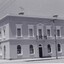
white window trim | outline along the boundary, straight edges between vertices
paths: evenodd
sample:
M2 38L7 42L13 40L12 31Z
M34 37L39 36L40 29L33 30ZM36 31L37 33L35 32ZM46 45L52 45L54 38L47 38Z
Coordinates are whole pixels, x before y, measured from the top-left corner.
M34 37L34 25L28 25L28 37ZM29 29L33 29L33 36L30 36L29 33Z
M35 53L35 48L33 44L34 53L33 53L29 55L34 55ZM29 51L30 53L30 48ZM32 44L31 43L31 45L32 45ZM30 46L30 45L29 44L29 46Z
M16 37L23 37L22 32L22 24L16 24ZM17 33L17 28L20 28L21 30L21 36L18 36Z
M51 47L51 52L47 54L52 54L52 48L51 44L49 44ZM47 43L47 45L48 45L48 44ZM47 49L48 49L48 48L47 47Z
M19 44L16 46L20 45L21 47L21 54L17 54L18 56L23 55L23 49L21 45L22 44Z
M34 53L30 54L31 55L35 55L35 51L34 49Z
M58 53L62 53L62 47L60 43L57 44L60 44L60 51L58 51Z
M56 37L61 37L61 30L61 26L56 26ZM59 29L60 31L60 36L57 36L57 29Z
M47 37L52 37L51 26L52 25L48 25L47 27L46 25L46 33ZM50 36L48 36L47 31L47 29L50 29Z
M5 38L6 36L6 25L2 26L2 37ZM4 33L3 28L5 27L5 36Z
M0 27L1 34L0 39L2 39L2 27Z
M38 29L42 29L42 36L44 36L44 33L43 28L44 30L43 26L45 26L41 23L37 24L37 36L39 36Z

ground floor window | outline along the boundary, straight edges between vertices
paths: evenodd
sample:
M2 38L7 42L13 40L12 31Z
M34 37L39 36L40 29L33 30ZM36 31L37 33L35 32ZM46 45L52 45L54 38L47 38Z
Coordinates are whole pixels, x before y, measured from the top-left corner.
M17 54L21 54L21 46L19 44L17 47Z
M61 46L62 45L58 44L58 52L62 51L61 50Z
M51 51L51 45L49 44L47 45L48 53L52 52Z
M0 55L2 55L2 46L0 44Z
M30 52L31 55L32 53L33 55L34 51L33 45L31 45L29 46Z

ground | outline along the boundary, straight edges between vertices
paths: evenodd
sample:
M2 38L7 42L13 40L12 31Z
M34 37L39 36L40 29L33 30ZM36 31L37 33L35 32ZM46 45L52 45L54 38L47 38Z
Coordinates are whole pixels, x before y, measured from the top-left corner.
M64 58L57 58L59 59L53 58L38 58L34 59L25 59L13 60L0 60L0 64L38 64L51 63L64 63Z

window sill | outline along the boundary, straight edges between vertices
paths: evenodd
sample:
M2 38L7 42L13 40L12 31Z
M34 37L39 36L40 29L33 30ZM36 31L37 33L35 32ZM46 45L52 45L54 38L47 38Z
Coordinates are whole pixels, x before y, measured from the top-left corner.
M2 53L0 53L0 56L2 56Z
M29 38L33 38L35 36L28 36Z
M17 54L18 56L22 56L24 54Z
M55 36L58 38L63 37L61 36Z
M54 37L52 36L46 36L49 37Z
M1 38L0 38L1 41L3 39Z
M47 54L52 54L52 52L51 52Z
M24 36L16 36L16 38L22 38Z
M62 53L62 51L57 52L60 53Z
M29 55L35 55L33 54L35 53L31 54Z
M15 36L18 37L24 37L22 36Z

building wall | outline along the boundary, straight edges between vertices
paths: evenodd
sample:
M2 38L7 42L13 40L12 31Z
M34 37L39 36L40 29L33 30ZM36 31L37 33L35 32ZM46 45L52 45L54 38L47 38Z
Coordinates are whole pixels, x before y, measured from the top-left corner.
M17 19L13 17L11 18L10 19L10 38L15 38L16 36L16 24L22 24L22 32L23 36L28 36L28 25L34 25L34 29L35 27L34 32L34 33L36 37L37 29L37 24L41 24L40 23L44 24L44 28L46 25L52 25L52 21L51 23L47 22L50 20L37 19L29 18L17 18ZM45 34L45 31L44 32Z
M64 25L64 21L61 20L55 21L55 25L53 24L53 21L50 20L50 19L39 19L37 18L36 20L35 18L25 18L23 17L23 18L21 18L19 17L17 18L17 17L12 17L10 18L10 23L9 26L10 26L10 37L11 39L19 39L16 37L16 24L22 24L22 35L24 36L21 38L20 39L22 39L22 40L24 39L25 41L27 39L29 44L26 44L27 43L27 41L25 42L25 45L22 46L24 49L23 49L25 51L25 46L27 50L27 53L25 53L21 56L22 58L26 58L26 55L27 57L30 57L29 53L28 53L28 50L29 48L28 47L30 43L29 40L31 40L32 39L32 41L35 40L36 41L36 35L37 35L37 26L38 24L43 24L43 27L42 28L43 28L43 31L45 36L46 35L46 26L51 26L51 33L52 33L52 36L47 38L47 40L44 43L43 40L42 41L37 40L38 43L35 42L36 45L35 48L39 48L39 47L36 47L37 46L41 43L42 44L42 48L43 48L43 56L56 56L56 51L55 51L55 41L54 42L55 38L54 38L54 28L56 28L54 26L61 26L61 37L60 37L59 38L57 37L57 43L60 43L61 44L62 50L63 50L63 47L62 46L63 46L63 42L64 42L63 40L64 34L63 32L64 32L64 26L63 26ZM35 35L35 37L33 37L33 39L32 38L28 38L28 25L34 25L34 35ZM51 45L51 50L53 51L51 53L48 53L47 46L49 44ZM64 55L64 52L63 51L58 53L59 56ZM38 57L39 56L39 53L38 54L35 54L36 56L34 56L34 57ZM38 52L40 51L37 49ZM16 57L19 58L19 56ZM32 42L31 43L32 44ZM18 43L19 44L19 43ZM33 56L32 57L33 57Z
M0 20L0 28L1 32L0 41L8 40L9 38L9 19L10 18L6 17ZM3 30L5 27L5 37L4 35L4 31Z
M61 44L61 50L62 48L61 52L58 52L58 56L63 56L64 54L64 48L63 50L64 46L64 42L63 44L64 40L64 21L62 20L56 20L55 25L53 23L51 20L52 19L47 19L37 18L33 18L21 17L13 16L9 16L9 17L3 20L4 21L6 22L2 22L0 25L0 26L4 27L2 26L6 26L6 34L5 38L7 39L2 38L1 42L2 44L2 51L3 55L2 58L4 58L4 50L3 47L5 44L6 48L6 58L5 56L6 59L10 59L25 58L36 58L37 57L38 59L39 55L39 44L43 45L40 47L42 47L43 57L52 56L56 56L55 45L54 30L55 26L60 26L61 28L61 37L57 37L56 41L58 41L56 42ZM37 34L37 25L44 25L42 26L43 30L43 36L46 35L46 26L51 26L51 35L52 33L51 37L47 37L47 38L45 41L44 38L40 40L36 38ZM23 37L18 38L17 36L16 38L16 24L22 24L22 35ZM34 37L28 37L28 25L34 25ZM20 55L17 54L17 45L19 45L19 43L22 47L23 53ZM29 46L31 43L34 47L34 49L35 53L32 55L30 55L29 50ZM48 53L47 45L50 44L51 46L51 53Z
M7 59L11 58L10 57L9 53L10 55L9 43L8 41L5 41L9 39L9 19L10 18L6 17L0 20L0 29L1 33L0 40L1 49L2 51L0 53L2 57L4 60L4 45L6 48L6 54L5 58ZM4 33L3 28L5 28L5 36ZM3 54L1 54L1 53L2 53Z
M28 58L39 58L39 46L41 43L42 47L41 45L42 49L42 53L43 57L47 57L52 56L50 57L55 57L56 55L55 42L51 40L52 41L47 40L46 42L41 41L39 42L34 41L30 40L32 41L28 40L18 40L20 41L16 40L11 40L10 43L10 55L11 59L15 59ZM56 42L61 44L61 50L62 51L58 52L58 57L63 56L64 56L64 51L63 46L64 48L64 42L63 44L64 40L63 41L60 40ZM21 45L22 50L22 54L18 55L17 52L17 45ZM33 45L34 49L34 54L30 55L32 54L30 54L29 45ZM50 44L51 46L51 53L48 53L47 45ZM60 43L60 41L61 41L61 42Z
M2 58L5 59L10 59L10 47L9 42L5 42L3 43L2 44ZM4 45L6 49L5 48L5 53L4 50Z
M38 50L38 46L35 41L30 40L32 41L26 40L18 40L20 41L16 40L11 40L10 43L10 55L11 59L15 59L26 58L38 58L39 56ZM21 54L17 54L17 45L21 45ZM34 49L34 54L30 54L30 51L29 46L32 45L33 45Z
M37 33L37 25L39 24L43 24L43 28L42 26L43 30L45 36L46 34L46 26L51 26L51 30L52 36L51 38L54 38L54 26L53 21L50 20L52 19L43 19L37 18L33 18L19 17L10 17L10 23L9 21L10 31L10 38L16 38L16 24L22 24L22 33L23 37L27 37L28 35L28 25L34 25L34 34L36 37ZM55 25L58 26L62 27L61 28L61 37L64 37L64 21L62 20L57 20L56 22L55 20ZM48 36L48 38L49 38L49 37Z

